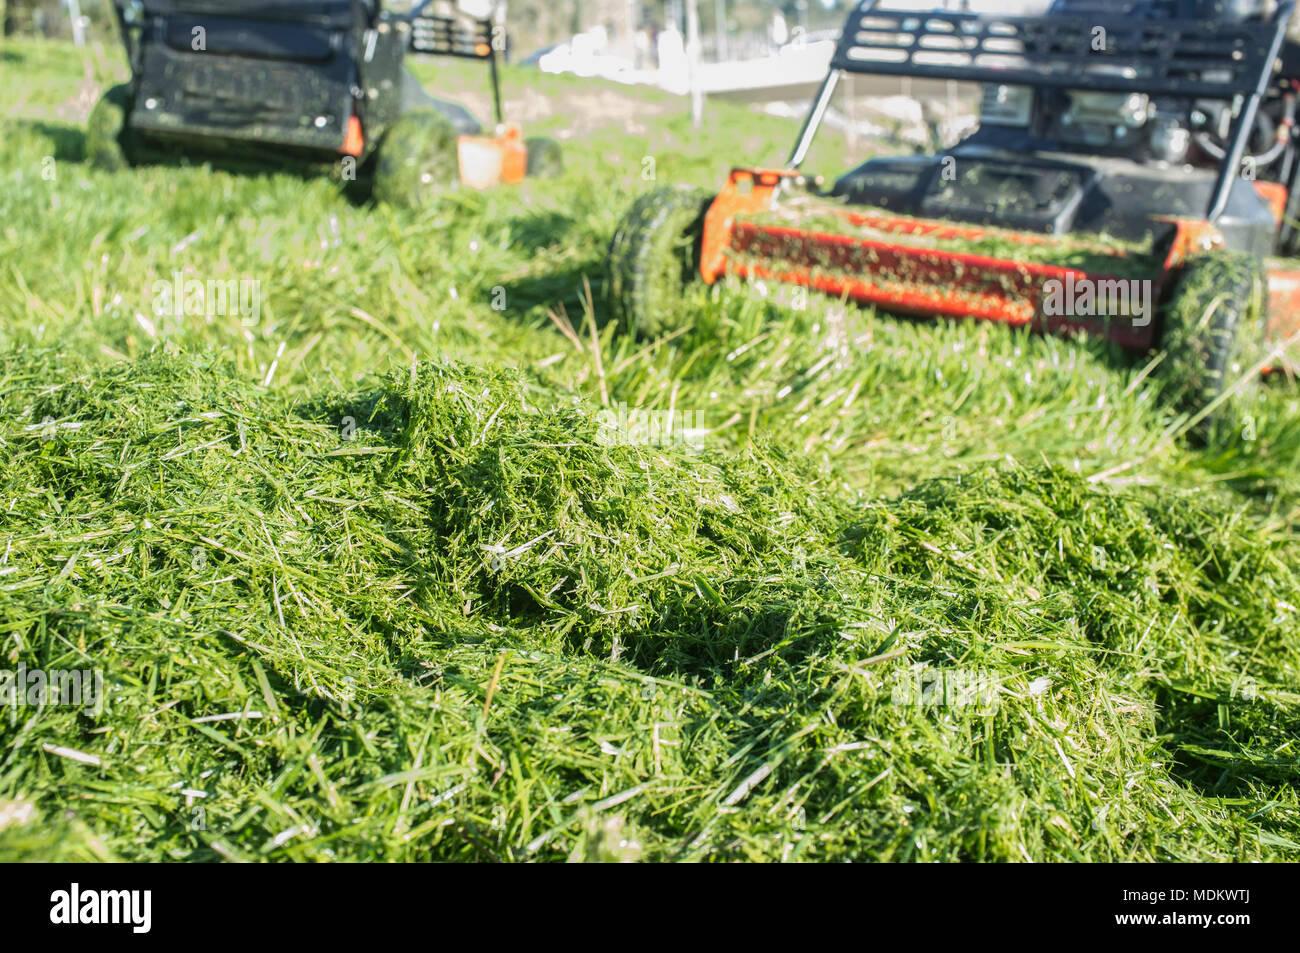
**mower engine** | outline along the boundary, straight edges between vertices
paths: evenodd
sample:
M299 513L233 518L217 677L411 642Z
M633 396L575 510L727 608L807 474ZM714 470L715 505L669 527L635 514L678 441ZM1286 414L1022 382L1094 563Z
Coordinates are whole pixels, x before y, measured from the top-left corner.
M980 116L984 125L1021 127L1067 151L1111 153L1150 163L1213 165L1223 158L1233 116L1231 106L1215 100L1198 100L1186 97L1153 97L1143 93L1078 90L1046 90L1038 97L1027 87L986 86ZM1209 24L1243 22L1271 14L1272 0L1192 0L1150 3L1088 0L1056 0L1049 12L1082 17L1107 14L1154 20L1175 16L1197 18ZM1259 151L1251 154L1256 171L1278 161L1288 140L1278 137L1279 130L1294 123L1294 98L1287 96L1267 106L1281 106L1272 116L1267 108L1258 114L1252 141ZM1107 39L1100 31L1092 37L1093 44L1104 50Z
M1214 197L1222 165L1229 154L1239 102L1183 92L1178 81L1183 72L1200 83L1233 82L1234 59L1225 59L1223 69L1192 50L1239 25L1268 19L1274 12L1275 0L1056 0L1047 14L1058 19L1055 32L1025 33L1022 55L1027 62L1056 60L1081 45L1088 50L1090 89L1073 89L1067 83L1035 85L984 84L979 129L946 152L935 157L873 160L838 180L832 193L851 202L909 214L1058 234L1097 231L1137 240L1149 229L1151 216L1199 217ZM1229 247L1262 255L1273 253L1283 197L1296 172L1295 88L1281 79L1268 88L1253 119L1240 162L1241 174L1231 187L1218 221ZM1146 75L1164 71L1158 92L1134 91ZM1139 25L1121 38L1107 35L1107 22ZM1121 39L1126 53L1111 67L1095 59L1113 52ZM1164 30L1176 31L1181 47L1172 53ZM1149 65L1133 60L1134 42ZM1297 242L1287 227L1282 243ZM1278 183L1276 190L1256 186Z

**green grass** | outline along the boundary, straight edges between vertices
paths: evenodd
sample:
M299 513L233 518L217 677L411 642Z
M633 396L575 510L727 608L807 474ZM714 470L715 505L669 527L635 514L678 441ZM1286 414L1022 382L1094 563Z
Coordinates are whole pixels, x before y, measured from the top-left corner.
M796 127L718 103L699 134L671 97L507 70L507 91L543 96L553 109L527 130L565 137L566 175L486 194L454 193L420 214L352 204L330 182L163 167L104 175L81 163L76 94L85 72L71 49L8 43L0 71L26 104L5 120L0 179L0 668L103 669L110 702L98 717L67 707L0 709L0 857L8 859L275 859L1294 860L1300 857L1296 738L1300 727L1300 562L1296 549L1300 404L1293 384L1269 384L1242 432L1206 450L1179 438L1186 422L1158 400L1150 362L1126 360L1097 344L1038 338L980 324L914 322L736 285L694 289L682 303L683 332L655 343L617 337L600 304L601 254L624 207L654 180L716 187L730 163L779 159ZM178 273L199 280L259 280L260 316L156 315L154 284ZM611 443L600 427L618 407L698 414L703 449ZM485 76L458 68L425 76L480 96ZM590 122L593 89L637 109ZM842 143L828 137L814 172L847 165Z

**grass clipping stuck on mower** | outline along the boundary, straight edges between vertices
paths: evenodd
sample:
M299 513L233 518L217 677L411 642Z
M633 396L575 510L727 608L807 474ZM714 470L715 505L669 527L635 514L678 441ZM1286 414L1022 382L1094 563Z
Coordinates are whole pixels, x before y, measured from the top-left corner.
M903 247L1037 263L1129 278L1148 278L1158 275L1162 261L1151 236L1142 241L1126 241L1105 235L1033 236L1024 232L981 225L981 238L936 237L922 231L934 222L869 207L843 207L843 212L827 206L827 199L785 198L769 211L737 217L737 221L837 235L865 241L884 242ZM860 266L862 274L871 274L876 260L868 254L853 263ZM894 225L888 231L868 224L876 216L887 217ZM916 231L908 231L908 221L916 224Z

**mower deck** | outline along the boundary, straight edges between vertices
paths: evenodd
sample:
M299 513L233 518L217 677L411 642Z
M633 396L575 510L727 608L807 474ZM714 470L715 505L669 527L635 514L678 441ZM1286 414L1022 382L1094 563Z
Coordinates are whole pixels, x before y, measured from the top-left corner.
M830 295L914 316L982 319L1057 334L1087 333L1139 352L1156 346L1158 325L1153 319L1171 278L1188 254L1219 247L1222 239L1208 222L1188 219L1155 219L1146 243L1112 241L1104 237L1062 237L854 209L817 200L777 200L781 181L793 177L787 170L735 169L705 215L700 270L703 280L713 284L725 274L805 286ZM1270 335L1284 340L1300 328L1300 263L1278 263L1270 266ZM1079 308L1077 294L1086 290L1096 303ZM1070 308L1054 307L1053 294L1070 298Z

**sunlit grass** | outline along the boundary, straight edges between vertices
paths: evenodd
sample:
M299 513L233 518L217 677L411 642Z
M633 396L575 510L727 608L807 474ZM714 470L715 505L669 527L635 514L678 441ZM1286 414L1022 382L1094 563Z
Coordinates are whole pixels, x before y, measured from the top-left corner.
M543 96L555 107L527 130L564 137L568 170L560 179L485 193L453 192L420 214L356 203L328 181L166 166L107 175L83 165L72 106L85 70L66 47L17 44L0 68L7 85L25 90L0 155L0 633L4 667L103 668L111 702L99 719L64 708L0 708L0 802L30 801L38 820L0 827L0 856L28 858L237 859L1293 859L1300 855L1296 773L1300 566L1295 547L1300 413L1293 384L1271 383L1236 440L1199 450L1177 437L1183 421L1157 400L1147 359L985 324L915 322L745 284L693 288L681 302L680 330L656 342L621 338L604 318L601 257L624 207L655 182L717 186L730 163L779 160L796 125L713 102L700 133L672 97L507 70L507 97ZM602 440L599 411L623 406L703 420L702 451ZM257 315L158 312L158 284L180 280L258 282ZM644 105L644 115L578 126L565 109L596 90ZM422 73L474 104L487 76L459 67ZM977 705L934 688L974 681L997 689ZM821 169L845 162L843 143L828 138Z

